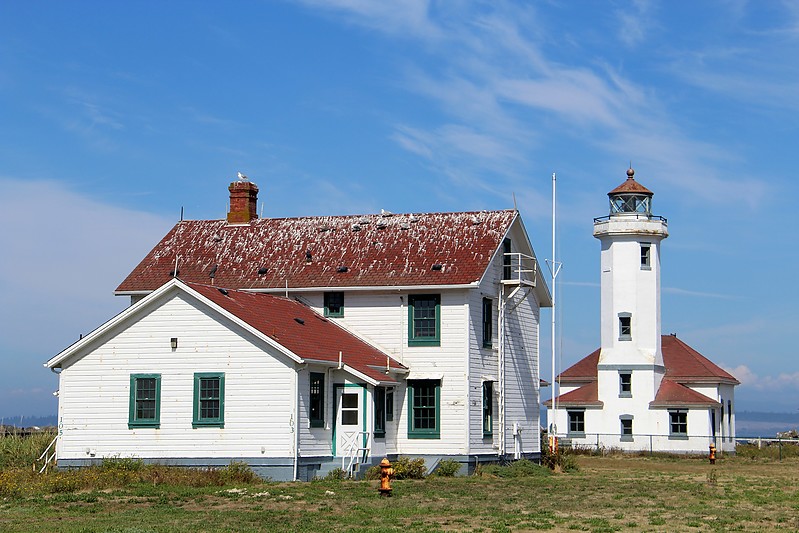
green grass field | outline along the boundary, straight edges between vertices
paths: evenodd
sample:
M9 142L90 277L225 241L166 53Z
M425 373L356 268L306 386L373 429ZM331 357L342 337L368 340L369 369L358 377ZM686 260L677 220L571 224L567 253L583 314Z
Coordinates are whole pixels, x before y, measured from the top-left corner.
M498 477L515 473L501 469L487 469L479 476L395 481L393 498L379 498L375 481L320 481L308 483L270 483L251 478L244 469L234 466L221 473L205 471L183 472L162 467L145 467L134 461L112 461L104 468L34 475L30 468L11 467L0 470L0 531L104 531L127 532L162 531L527 531L799 531L799 457L788 457L779 462L767 453L722 457L715 466L700 458L638 457L615 455L607 457L575 456L579 470L566 473L552 473L544 467L517 469L518 477Z

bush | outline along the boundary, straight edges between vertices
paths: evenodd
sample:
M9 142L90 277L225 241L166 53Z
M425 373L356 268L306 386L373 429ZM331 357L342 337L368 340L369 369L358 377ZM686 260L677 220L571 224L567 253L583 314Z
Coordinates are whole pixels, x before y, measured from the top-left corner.
M542 451L541 460L543 465L554 471L565 472L572 472L580 470L573 452L569 449L557 448L554 452L550 452L548 446L543 446Z
M453 477L457 474L461 467L461 465L458 461L450 459L445 459L440 461L437 467L434 471L435 475L443 477Z
M224 483L225 484L245 483L250 484L259 481L258 477L246 463L239 461L233 461L225 467L219 470L220 476Z
M337 467L328 472L323 479L326 481L339 481L344 480L348 478L347 472L343 468ZM379 479L379 466L378 468L378 477ZM368 471L376 467L371 467Z
M424 479L427 473L427 469L423 458L410 459L404 456L398 458L392 465L394 472L394 478L398 480L407 479Z

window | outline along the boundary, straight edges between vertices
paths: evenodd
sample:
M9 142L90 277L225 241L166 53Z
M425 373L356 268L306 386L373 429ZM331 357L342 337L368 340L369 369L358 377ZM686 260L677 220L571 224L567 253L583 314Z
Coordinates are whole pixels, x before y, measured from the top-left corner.
M631 340L631 313L623 312L618 314L619 320L619 340L624 341Z
M511 251L512 249L511 240L506 238L503 242L503 269L502 280L510 280L512 277L512 260Z
M329 317L340 317L344 316L344 292L324 292L324 316Z
M359 393L342 393L341 398L341 422L342 426L349 425L358 425L359 416L358 415L359 411L358 407Z
M483 431L483 437L489 437L493 435L493 382L489 381L484 381L482 387L482 395Z
M159 374L134 374L130 376L130 387L129 428L145 427L156 428L160 428L160 384L161 378Z
M375 438L381 438L385 437L386 429L386 389L383 387L376 386L374 390L374 434Z
M568 419L568 432L569 436L584 436L585 426L585 418L583 409L578 411L567 411Z
M224 427L224 373L196 373L194 376L194 386L193 427Z
M633 415L620 415L621 433L621 441L633 441Z
M621 371L619 374L619 397L624 398L632 398L632 387L631 383L632 373L629 371Z
M482 346L485 348L491 348L492 344L493 330L492 332L493 318L493 301L488 298L483 298L482 303L482 323L483 327L482 338Z
M440 346L440 295L411 295L409 298L409 338L408 342L409 346Z
M310 372L310 385L309 419L311 427L324 427L324 416L325 412L324 405L324 373L320 373Z
M683 410L673 410L669 411L670 421L670 438L687 438L687 411Z
M409 407L408 426L408 439L440 439L440 380L408 380L408 403Z
M641 259L640 257L641 266L640 264L642 270L647 270L651 269L651 243L640 243L641 251Z
M389 387L386 392L386 421L393 421L394 417L394 387Z

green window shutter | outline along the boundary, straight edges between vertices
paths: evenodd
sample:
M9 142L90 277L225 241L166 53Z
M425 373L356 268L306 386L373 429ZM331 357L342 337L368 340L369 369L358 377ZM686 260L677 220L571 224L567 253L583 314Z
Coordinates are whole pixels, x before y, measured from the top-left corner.
M440 295L436 294L434 295L410 295L408 309L408 346L440 346Z
M408 380L408 404L409 408L408 425L408 439L440 439L440 380Z
M160 386L161 378L160 374L132 374L130 377L130 389L129 420L128 425L130 429L137 428L160 428Z
M193 427L224 427L224 373L194 373Z
M324 387L324 373L318 373L310 372L310 392L309 419L311 427L324 427L324 416L325 412L324 401L325 396Z

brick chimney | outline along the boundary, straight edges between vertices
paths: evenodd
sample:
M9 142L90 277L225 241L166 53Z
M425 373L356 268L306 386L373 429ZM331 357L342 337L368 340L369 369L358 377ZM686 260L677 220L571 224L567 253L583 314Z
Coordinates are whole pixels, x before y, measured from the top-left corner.
M230 199L230 209L227 215L227 222L231 224L244 224L249 222L258 218L257 211L257 199L258 189L257 185L245 179L233 182L229 185Z

